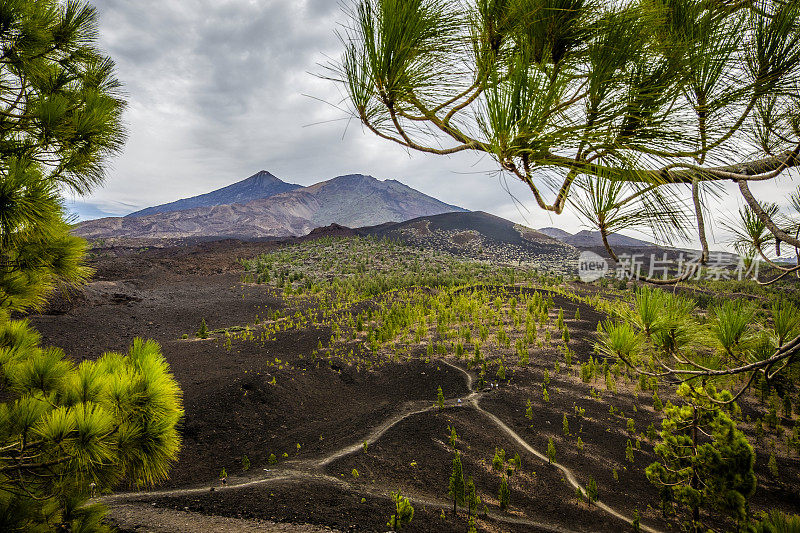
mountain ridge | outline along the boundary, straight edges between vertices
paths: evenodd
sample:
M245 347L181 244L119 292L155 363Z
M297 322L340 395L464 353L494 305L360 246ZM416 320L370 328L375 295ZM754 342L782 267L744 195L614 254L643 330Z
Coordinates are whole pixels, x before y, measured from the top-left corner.
M576 247L581 248L603 247L602 237L600 231L582 230L574 234L572 234L560 228L548 227L538 229L537 231L544 234ZM621 246L633 248L647 248L657 246L656 244L616 233L611 233L608 237L609 244L612 246Z
M139 211L137 216L111 217L83 222L73 232L87 238L164 238L217 237L252 238L301 236L316 228L334 223L348 227L370 226L388 222L400 222L421 216L465 210L422 193L396 180L379 180L371 176L360 174L348 174L320 182L307 187L297 186L290 190L240 203L209 205L147 214L146 210ZM254 180L260 173L225 188L192 198L227 198L231 190L235 192L255 185ZM217 194L227 189L227 195ZM275 181L283 182L269 174Z
M232 184L210 192L155 206L145 208L124 216L133 218L162 213L180 211L200 207L211 207L215 205L225 205L246 203L258 199L265 198L302 187L301 185L284 182L267 171L262 170L253 175Z
M577 249L571 245L532 229L483 211L451 212L421 217L398 223L356 228L352 231L378 238L389 238L414 247L429 248L475 259L511 264L529 263L556 272L566 272L566 267L579 257ZM341 228L330 228L342 233Z

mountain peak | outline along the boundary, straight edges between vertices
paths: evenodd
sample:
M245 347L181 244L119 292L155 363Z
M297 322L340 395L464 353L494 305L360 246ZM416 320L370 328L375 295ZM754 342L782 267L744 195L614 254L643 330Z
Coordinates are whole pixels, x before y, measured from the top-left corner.
M261 182L271 182L282 181L268 171L264 170L260 170L260 171L246 179L241 181L243 182L251 180Z
M217 205L244 204L252 201L266 198L301 187L302 186L284 182L264 169L251 176L227 186L205 194L179 200L169 203L147 208L127 215L127 217L139 217L162 213L180 211L200 207L209 207Z
M248 238L297 235L303 235L315 228L335 224L350 228L376 225L391 221L403 221L418 217L465 210L445 203L394 180L380 181L374 177L361 174L344 175L306 187L285 183L264 170L246 179L207 194L140 211L122 219L103 219L83 223L75 233L92 238L119 237L211 237L218 236ZM325 231L339 233L345 231L335 226Z

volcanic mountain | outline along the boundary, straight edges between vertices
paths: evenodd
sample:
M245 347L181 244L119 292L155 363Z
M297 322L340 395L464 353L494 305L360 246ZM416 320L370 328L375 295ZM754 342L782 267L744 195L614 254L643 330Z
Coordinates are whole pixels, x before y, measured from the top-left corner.
M180 211L200 207L208 207L217 205L242 204L258 199L266 198L302 187L301 185L293 184L284 182L265 170L261 170L253 176L220 189L204 194L179 200L169 203L146 208L127 215L127 217L139 217L168 212Z
M537 231L578 248L588 248L603 247L601 233L597 231L582 230L575 234L571 234L559 228L548 227L538 229ZM647 248L657 246L653 243L641 240L615 233L611 233L608 237L609 245L631 248Z
M579 256L575 247L532 229L482 211L472 212L453 212L421 217L403 222L356 229L363 234L399 241L408 245L445 251L453 254L511 264L534 263L559 271Z
M84 222L76 227L75 233L86 238L162 238L217 237L252 238L297 236L306 234L315 228L333 223L349 227L371 226L388 222L399 222L422 216L465 210L459 207L444 203L394 180L379 181L373 177L358 174L341 176L306 187L286 184L265 171L241 182L207 194L156 207L156 212L143 210L126 217L112 217ZM288 186L291 190L263 197L269 191ZM203 202L204 205L178 210L172 208ZM260 195L255 198L248 197L249 193Z

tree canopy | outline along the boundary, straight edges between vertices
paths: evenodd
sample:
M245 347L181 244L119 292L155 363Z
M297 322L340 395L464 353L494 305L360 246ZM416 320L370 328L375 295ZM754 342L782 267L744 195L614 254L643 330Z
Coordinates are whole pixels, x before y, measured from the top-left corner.
M360 0L348 10L350 22L340 34L344 49L341 60L333 64L331 77L342 85L351 111L372 133L411 149L441 155L473 150L491 156L502 170L526 183L540 208L560 214L568 204L600 230L611 257L617 257L605 237L623 228L644 228L666 242L696 234L703 248L702 262L708 262L706 207L725 182L735 184L748 215L762 227L762 242L744 241L744 251L752 254L766 250L764 243L800 247L796 218L788 221L755 197L750 184L794 176L792 170L800 161L800 122L797 107L800 58L800 3L775 0L712 1L706 0L623 0L616 2L586 0Z
M58 283L81 283L92 273L84 262L86 242L71 235L60 195L68 190L82 195L101 182L107 159L118 151L124 140L122 117L124 104L112 61L98 50L95 8L79 0L1 0L0 5L0 401L0 531L106 531L103 505L86 503L89 497L125 482L134 486L152 485L165 479L181 445L177 425L183 415L181 391L155 341L135 340L128 354L107 353L95 361L72 362L59 349L41 347L39 335L25 321L11 320L11 313L40 308Z
M70 235L60 195L67 190L82 194L103 180L105 162L121 148L125 138L122 117L124 102L112 61L96 48L97 30L95 9L84 2L7 0L0 2L0 308L19 310L43 304L47 295L58 282L81 282L90 273L81 263L85 248L85 242Z
M102 506L85 504L92 492L108 490L124 481L137 486L152 485L166 478L180 448L180 439L176 426L183 414L181 392L155 342L136 339L128 354L108 353L95 361L86 360L77 365L66 359L60 349L39 347L39 335L24 321L12 321L0 316L0 390L8 400L0 405L0 528L4 531L50 531L54 528L75 531L107 531L101 520L104 515Z

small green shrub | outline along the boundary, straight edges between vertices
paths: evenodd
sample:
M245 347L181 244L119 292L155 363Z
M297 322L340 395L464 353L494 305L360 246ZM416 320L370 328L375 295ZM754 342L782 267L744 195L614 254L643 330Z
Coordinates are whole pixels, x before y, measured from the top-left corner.
M201 324L199 329L196 334L198 338L204 339L208 338L208 330L206 322L204 318L201 320Z
M410 523L414 515L414 509L407 497L403 497L399 488L398 491L390 493L395 506L395 514L391 515L387 524L394 531L399 531L403 525Z

